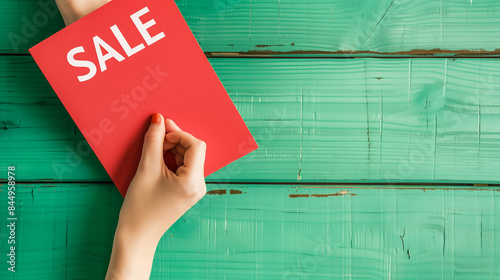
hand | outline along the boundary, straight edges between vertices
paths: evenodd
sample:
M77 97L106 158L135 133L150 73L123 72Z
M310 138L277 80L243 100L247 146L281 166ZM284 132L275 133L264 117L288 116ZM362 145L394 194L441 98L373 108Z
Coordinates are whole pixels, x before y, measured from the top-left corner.
M183 131L171 120L166 120L159 114L154 114L144 140L142 154L137 171L127 191L120 213L114 240L112 253L106 279L120 280L129 279L149 279L154 253L159 240L170 227L176 221L190 208L206 194L206 187L204 179L204 165L206 146L204 142ZM169 170L165 164L163 154L168 150L173 153L178 167L176 171Z
M90 13L105 4L111 0L56 0L56 3L65 23L66 26L74 22L80 18Z
M145 238L160 239L169 227L206 194L206 187L204 177L204 165L206 146L204 142L183 131L170 119L165 120L160 114L155 114L145 136L141 159L136 173L127 191L120 213L118 226ZM175 173L164 164L163 153L168 150L173 153L178 167Z

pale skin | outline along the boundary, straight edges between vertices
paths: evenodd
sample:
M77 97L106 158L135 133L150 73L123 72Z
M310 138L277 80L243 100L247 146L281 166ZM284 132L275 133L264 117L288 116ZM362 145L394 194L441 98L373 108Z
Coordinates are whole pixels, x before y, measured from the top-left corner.
M152 122L144 138L142 156L136 173L127 192L119 215L119 219L114 239L111 257L106 277L107 280L149 279L154 255L159 240L170 227L188 210L206 194L206 187L203 174L206 146L204 142L183 131L171 119L165 119L160 115L152 116ZM169 149L174 155L178 168L175 173L164 164L163 153Z
M206 149L206 143L183 131L171 119L165 119L161 114L154 114L151 119L151 123L144 137L143 149L138 168L125 196L114 237L112 252L105 280L136 280L149 279L154 255L158 242L164 234L181 216L201 199L206 193L206 187L204 177L204 165ZM70 24L105 4L109 0L55 0L66 25ZM174 154L178 169L174 172L165 165L163 155L165 150L170 150Z
M109 2L109 0L55 0L56 3L62 16L66 26L72 23L95 10L105 4Z

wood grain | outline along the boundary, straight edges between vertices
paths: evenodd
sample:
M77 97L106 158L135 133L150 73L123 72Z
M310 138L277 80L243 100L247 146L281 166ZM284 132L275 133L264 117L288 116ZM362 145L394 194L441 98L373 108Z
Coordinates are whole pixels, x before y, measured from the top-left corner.
M374 189L370 186L325 186L321 188L289 185L283 186L269 185L209 184L209 191L225 190L225 194L209 194L185 215L164 235L157 249L152 271L151 279L349 279L356 278L389 279L496 279L500 277L498 262L500 254L500 224L497 218L500 214L500 188L459 189L449 188L427 189L421 186ZM108 264L114 231L122 198L112 184L64 184L17 185L17 194L19 226L17 230L18 270L13 278L6 269L0 271L0 279L103 279ZM0 215L5 222L7 207L0 207ZM292 194L311 195L307 197L290 198ZM0 242L0 251L6 251L6 242ZM6 185L0 185L0 194L6 192Z
M205 52L228 53L295 55L305 55L309 54L349 56L362 54L379 55L401 54L406 55L456 54L463 55L499 55L500 5L494 0L480 1L458 0L432 1L393 0L373 1L356 0L350 1L339 0L293 1L237 0L176 0L177 4L193 33ZM26 53L28 48L64 27L63 23L58 13L54 14L51 9L55 8L52 1L40 0L49 7L44 9L37 0L0 0L0 53Z
M391 0L375 1L353 0L277 1L255 0L176 0L180 10L231 97L261 148L207 178L209 193L164 235L156 252L151 279L287 279L500 279L500 188L483 184L498 184L500 160L500 60L480 58L500 55L500 6L497 1L457 0L431 1ZM103 279L107 268L113 236L122 199L94 154L27 52L28 48L65 27L51 0L0 0L0 193L5 198L7 166L16 165L17 186L17 273L0 270L0 279ZM0 232L0 253L8 252L5 225ZM354 59L303 58L312 56L361 57ZM6 203L0 209L4 222L8 216ZM388 56L392 58L372 59L367 56ZM274 59L269 56L295 57Z
M498 167L500 163L500 87L499 60L485 59L367 59L348 60L328 59L214 59L210 61L261 148L208 177L209 182L359 182L498 183ZM19 180L92 181L109 181L105 172L31 58L0 56L0 127L0 173L9 165L17 165Z

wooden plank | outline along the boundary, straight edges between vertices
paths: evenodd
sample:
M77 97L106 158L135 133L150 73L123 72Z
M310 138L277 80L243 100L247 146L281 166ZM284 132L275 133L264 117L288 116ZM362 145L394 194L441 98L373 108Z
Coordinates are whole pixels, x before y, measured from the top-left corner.
M419 55L456 53L462 55L498 55L500 20L500 6L496 0L479 1L459 0L431 1L394 0L372 1L357 0L275 1L271 2L264 0L176 0L177 4L204 51L253 54L305 54L352 55L358 52L376 55L380 53L387 54ZM0 53L26 53L28 48L59 30L64 26L59 14L55 13L53 2L49 0L0 0Z
M161 240L155 256L151 279L330 279L359 278L382 279L498 279L500 275L498 263L500 256L500 188L477 188L465 189L451 186L439 189L423 189L419 186L378 189L367 186L327 186L323 188L288 185L209 185L209 194L177 222ZM109 259L113 235L122 198L112 184L37 184L17 186L16 273L12 274L5 269L0 270L0 279L103 279ZM7 242L0 242L0 248L5 261L7 251ZM0 207L0 216L6 221L8 207ZM0 185L0 193L6 192L6 185Z
M207 181L270 182L386 182L498 183L498 167L500 163L500 87L499 61L490 59L302 59L211 59L212 64L260 146L258 150L208 177ZM8 57L0 57L0 137L0 172L4 172L8 165L16 165L19 171L18 180L109 181L108 177L59 101L30 57Z

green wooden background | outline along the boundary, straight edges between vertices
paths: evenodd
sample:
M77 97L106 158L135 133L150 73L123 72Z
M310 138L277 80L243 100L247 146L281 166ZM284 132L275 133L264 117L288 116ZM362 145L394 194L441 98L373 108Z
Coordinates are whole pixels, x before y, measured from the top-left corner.
M261 148L206 178L209 193L168 231L158 246L150 279L500 279L500 73L500 3L496 1L461 0L423 1L397 0L370 1L314 0L271 1L267 0L176 0L179 8ZM7 272L7 226L0 226L1 279L103 279L107 268L115 226L122 198L26 50L64 26L52 0L0 0L0 198L0 215L7 225L7 166L16 165L18 219L16 273Z

